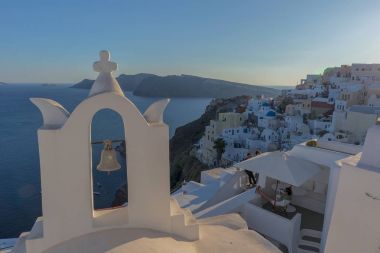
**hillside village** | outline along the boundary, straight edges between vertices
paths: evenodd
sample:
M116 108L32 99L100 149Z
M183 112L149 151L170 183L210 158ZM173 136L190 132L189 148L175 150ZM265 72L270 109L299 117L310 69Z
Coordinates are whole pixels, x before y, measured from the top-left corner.
M198 160L210 167L231 165L254 155L257 151L262 152L278 150L289 150L295 145L314 138L330 141L336 141L358 145L363 144L368 128L377 122L380 111L380 64L354 64L328 68L322 74L308 75L293 89L282 90L281 96L273 97L260 96L250 99L247 105L242 105L226 112L220 112L216 120L211 120L202 137L197 144L195 153Z

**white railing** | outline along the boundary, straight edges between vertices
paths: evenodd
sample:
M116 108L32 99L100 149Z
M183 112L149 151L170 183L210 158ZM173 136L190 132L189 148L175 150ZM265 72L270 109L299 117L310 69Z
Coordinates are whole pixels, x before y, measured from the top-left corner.
M301 214L297 213L292 219L288 219L255 205L250 203L246 203L243 207L242 214L247 223L249 228L254 230L279 242L287 247L289 253L297 253L298 244L301 222Z

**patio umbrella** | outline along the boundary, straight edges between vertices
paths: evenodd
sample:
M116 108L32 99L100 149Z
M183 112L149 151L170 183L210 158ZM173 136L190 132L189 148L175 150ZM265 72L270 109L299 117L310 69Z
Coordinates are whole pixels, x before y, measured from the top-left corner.
M315 163L302 159L295 157L290 155L285 152L279 151L272 152L268 152L241 162L234 166L245 170L249 170L255 173L259 173L260 175L264 175L291 185L298 187L302 185L307 181L315 176L321 169L321 167Z

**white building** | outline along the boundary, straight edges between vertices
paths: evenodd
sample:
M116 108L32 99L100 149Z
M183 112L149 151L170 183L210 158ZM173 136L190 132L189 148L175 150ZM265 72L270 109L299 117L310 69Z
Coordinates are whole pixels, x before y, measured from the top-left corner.
M299 115L286 115L284 118L285 123L285 127L290 131L293 132L297 132L301 127L304 123L303 122L303 117Z
M225 148L225 152L222 154L222 158L226 161L235 162L239 162L245 159L250 151L250 148L248 147L247 140L258 139L260 133L257 128L247 127L239 127L235 128L228 128L224 129L220 137L223 138L226 144Z
M369 106L380 106L380 84L378 83L374 83L365 86L365 104Z
M289 92L290 97L291 96L294 97L301 96L305 96L307 98L313 98L318 96L319 95L318 90L310 89L294 89Z
M331 130L332 125L332 121L331 117L326 117L319 119L311 120L310 119L308 123L310 128L315 135L319 134L321 132L330 132Z
M278 148L279 144L279 137L278 132L269 128L265 128L261 133L260 138L263 142L263 150L261 151L268 151L275 150Z
M211 120L209 125L205 127L205 132L199 142L199 148L197 151L197 157L201 162L210 166L216 166L217 162L217 154L214 148L214 141L221 137L223 130L229 128L233 128L241 126L245 122L246 118L246 114L233 112L227 112L218 114L218 119L214 120Z
M332 88L329 89L328 98L328 102L332 104L336 103L336 100L339 99L340 91L340 89Z
M248 101L248 105L247 106L246 111L251 112L255 112L259 111L262 106L268 106L272 103L272 99L270 98L266 98L262 96L258 98L253 98Z
M344 132L347 136L347 141L350 143L363 143L367 132L367 129L378 121L380 114L380 107L373 106L357 105L353 105L345 112L340 112L338 111L334 112L332 125L334 133L340 132Z
M360 64L354 63L356 64L352 64L351 73L353 82L354 81L356 81L362 83L372 83L379 82L380 80L380 64Z
M277 113L274 110L270 109L271 110L265 109L268 107L263 107L266 108L258 112L258 117L257 115L258 121L258 127L276 129L278 125L278 121L276 117Z
M228 142L230 140L236 142L241 142L248 138L254 139L258 138L258 137L260 133L258 129L254 127L240 126L241 127L231 128L225 128L222 133L221 136L224 140Z
M234 144L236 145L233 146L227 145L225 149L225 151L222 155L222 157L226 163L228 162L233 164L234 163L239 162L245 160L250 152L250 151L247 147L246 149L246 145L243 146Z
M373 107L379 107L380 105L380 94L371 94L368 98L367 105Z

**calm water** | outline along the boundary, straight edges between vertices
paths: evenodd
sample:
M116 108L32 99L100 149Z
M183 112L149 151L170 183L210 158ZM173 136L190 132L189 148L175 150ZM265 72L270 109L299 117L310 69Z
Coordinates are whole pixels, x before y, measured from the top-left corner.
M45 87L33 85L15 85L13 86L0 86L0 238L19 236L21 232L30 230L36 218L41 215L41 205L40 182L37 136L37 129L42 125L42 118L38 109L29 101L29 97L41 97L53 99L60 103L70 112L87 96L88 90L71 89L66 87ZM172 99L166 110L164 117L165 121L170 127L170 135L172 136L176 128L198 118L203 112L210 99L198 98ZM94 190L101 194L94 197L95 205L98 208L110 206L116 189L125 183L125 170L120 170L109 175L94 170ZM92 139L101 140L105 138L118 139L123 138L123 128L118 114L108 111L101 111L96 114L93 120L92 131ZM157 98L149 98L137 97L127 92L126 96L134 102L140 111L144 111ZM93 163L95 167L99 160L99 155L102 145L93 145ZM119 161L125 169L125 163L119 156ZM99 188L96 183L101 184Z

